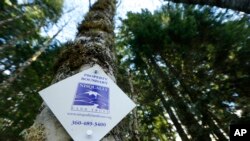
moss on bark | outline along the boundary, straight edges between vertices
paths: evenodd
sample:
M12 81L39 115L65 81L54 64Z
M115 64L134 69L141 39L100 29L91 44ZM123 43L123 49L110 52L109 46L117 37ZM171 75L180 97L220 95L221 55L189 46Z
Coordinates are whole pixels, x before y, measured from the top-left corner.
M52 83L59 81L73 75L73 74L77 73L86 65L90 66L95 64L99 64L108 75L115 81L114 73L115 69L114 61L115 59L113 46L114 48L114 24L113 19L115 12L115 0L98 0L91 8L89 13L86 15L85 19L79 27L78 29L79 31L75 40L74 43L68 43L67 46L58 58L59 58L54 68L56 72L54 79ZM40 131L40 127L44 130L46 134L41 134L41 140L46 139L44 140L63 141L68 141L69 137L61 125L59 126L60 123L56 120L54 116L50 114L52 112L46 106L38 116L34 124L27 130L26 139L32 141L37 141L36 138L31 138L36 131ZM118 138L122 137L119 132L123 130L113 130L111 133L115 132L112 138ZM42 125L37 126L38 123ZM48 120L51 122L48 124ZM47 134L49 131L49 135Z

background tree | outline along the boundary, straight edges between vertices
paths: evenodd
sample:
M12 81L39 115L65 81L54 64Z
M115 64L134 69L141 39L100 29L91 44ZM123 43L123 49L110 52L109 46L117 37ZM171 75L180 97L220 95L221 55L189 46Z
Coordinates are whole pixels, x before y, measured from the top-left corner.
M30 3L26 3L18 4L16 0L11 0L13 1L1 1L0 4L1 5L0 10L1 11L0 18L1 19L0 24L0 40L1 38L0 46L0 50L2 50L6 48L13 48L16 44L23 40L28 42L30 40L38 37L40 32L41 27L46 27L44 26L52 23L50 22L54 22L58 20L61 14L62 10L62 8L63 0L57 0L53 1L45 0L35 0Z
M40 89L46 86L51 79L53 64L53 58L58 54L59 48L59 42L54 40L54 37L50 38L45 36L41 36L40 33L41 28L48 28L58 20L61 14L63 1L61 0L50 1L44 0L36 0L31 3L19 3L14 0L9 1L1 1L0 4L0 75L0 111L1 109L0 118L0 140L11 141L21 140L20 134L23 129L28 127L32 122L38 110L41 100L39 97L33 97ZM45 54L41 54L39 58L35 57L35 53L42 49L43 47ZM13 80L13 74L18 74L18 76ZM32 63L26 64L28 59ZM10 79L14 81L6 81ZM25 65L27 68L23 69Z
M59 58L57 65L55 66L57 71L56 75L54 77L53 83L57 82L92 66L95 64L99 64L110 77L115 81L116 81L114 73L115 73L116 68L114 64L114 34L113 32L114 28L113 19L115 14L116 4L115 0L98 0L91 8L85 17L84 20L79 27L77 36L74 42L68 46ZM47 106L44 106L41 112L37 117L35 122L30 128L26 130L25 139L28 140L44 140L63 141L67 141L71 139L57 119L53 115ZM123 140L123 133L120 128L116 128L103 140ZM42 133L38 135L37 133Z
M228 20L230 14L217 11L208 7L199 7L171 4L152 14L146 10L136 14L128 13L128 19L124 20L118 40L118 45L123 48L117 51L124 57L122 63L126 63L129 68L136 72L137 75L142 75L144 79L148 79L149 82L144 82L138 85L144 85L148 83L152 85L150 89L146 89L149 93L144 92L140 97L148 102L148 99L154 103L162 102L163 107L168 113L182 140L187 140L186 134L191 136L191 140L197 140L206 139L210 140L208 136L212 135L216 140L227 140L228 136L228 127L234 121L236 122L245 121L245 115L238 116L235 114L236 110L247 111L248 107L245 103L245 108L241 107L241 100L247 99L247 94L249 90L247 86L249 79L249 65L242 65L250 61L242 54L249 52L249 29L249 20L247 16L239 17L234 20ZM178 122L185 126L184 130L178 126ZM236 84L244 77L240 86ZM245 60L238 61L242 56ZM161 110L157 115L163 114ZM236 77L237 72L241 75ZM176 122L174 116L178 117Z

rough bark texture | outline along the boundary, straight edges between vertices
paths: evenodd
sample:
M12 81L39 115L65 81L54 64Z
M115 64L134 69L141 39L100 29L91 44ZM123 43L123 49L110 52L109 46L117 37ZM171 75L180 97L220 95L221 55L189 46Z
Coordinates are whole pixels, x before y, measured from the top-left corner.
M67 48L63 52L59 58L57 63L55 66L56 74L52 83L54 83L73 75L81 71L89 68L95 64L99 64L110 77L115 81L114 71L115 73L114 59L115 59L113 50L114 44L114 32L113 34L114 26L113 19L115 14L116 2L115 0L98 0L91 8L87 15L86 14L85 19L79 27L77 36L75 42L69 43ZM41 113L37 117L34 124L30 128L26 130L25 139L29 141L67 141L72 140L47 106L45 105L42 109ZM121 128L122 127L118 126L111 131L103 140L111 141L114 140L123 140L121 133Z
M177 3L195 4L205 5L216 6L223 8L228 8L234 10L241 11L249 14L250 12L250 1L248 0L164 0L167 1L171 1Z

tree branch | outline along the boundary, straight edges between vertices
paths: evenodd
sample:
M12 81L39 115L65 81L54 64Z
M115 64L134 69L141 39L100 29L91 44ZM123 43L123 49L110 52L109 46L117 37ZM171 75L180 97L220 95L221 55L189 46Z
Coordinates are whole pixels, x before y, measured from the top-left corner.
M164 0L167 1L171 1L177 3L195 4L204 5L215 6L223 8L226 8L238 11L244 12L248 14L250 14L250 1L248 0Z

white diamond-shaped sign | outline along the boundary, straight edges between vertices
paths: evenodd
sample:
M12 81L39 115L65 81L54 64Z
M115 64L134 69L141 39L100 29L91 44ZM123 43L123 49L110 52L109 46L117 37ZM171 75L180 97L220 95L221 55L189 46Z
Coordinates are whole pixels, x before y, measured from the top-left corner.
M39 93L43 99L74 141L97 141L104 137L113 127L117 124L135 107L135 103L129 98L127 96L105 73L99 65L96 65L90 68L70 77L52 85L45 89L39 92Z

